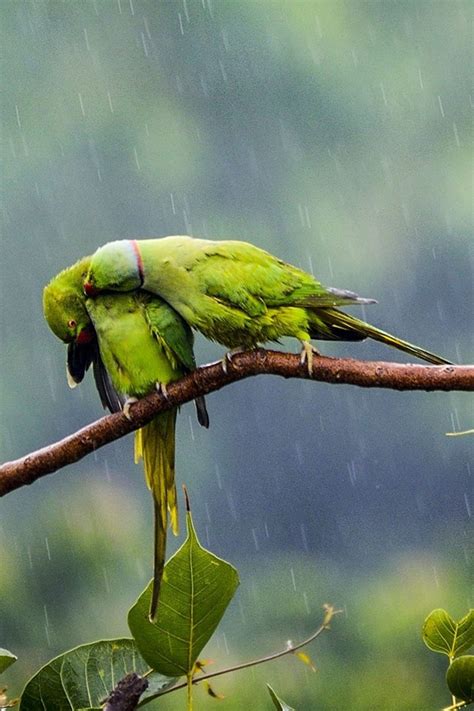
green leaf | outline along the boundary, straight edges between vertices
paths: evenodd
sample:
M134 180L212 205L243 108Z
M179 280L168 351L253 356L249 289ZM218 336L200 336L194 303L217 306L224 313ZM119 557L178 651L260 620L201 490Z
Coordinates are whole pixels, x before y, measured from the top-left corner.
M38 709L50 709L56 711L67 711L83 709L101 708L103 699L110 693L120 679L130 672L142 674L149 670L149 666L140 655L134 639L120 639L99 641L75 648L52 660L35 674L26 685L21 697L19 711L38 711ZM173 684L175 680L157 674L148 675L149 686L140 699L143 699Z
M0 648L0 674L4 671L16 661L17 657L6 649Z
M128 624L142 656L153 669L169 676L181 676L191 672L199 654L217 627L239 584L238 574L235 568L202 547L197 538L189 511L187 517L187 538L181 547L169 560L165 566L161 587L156 622L152 623L148 617L151 593L151 583L140 596L128 614Z
M275 707L279 711L295 711L295 710L279 698L276 693L271 686L267 683L267 687Z
M423 639L426 645L433 651L445 654L451 658L457 657L470 648L474 643L474 610L470 610L462 619L457 622L443 609L437 609L432 611L425 621L423 627Z
M464 655L455 659L447 670L446 679L449 689L455 697L469 703L474 701L474 656L470 655Z

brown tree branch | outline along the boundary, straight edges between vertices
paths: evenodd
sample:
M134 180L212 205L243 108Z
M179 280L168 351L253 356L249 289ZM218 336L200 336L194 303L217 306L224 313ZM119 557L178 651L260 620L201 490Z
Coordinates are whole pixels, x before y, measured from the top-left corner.
M259 349L235 355L224 373L221 361L200 367L180 380L167 385L167 397L158 393L147 396L131 407L131 422L121 413L106 416L59 441L16 460L0 465L0 497L43 476L79 460L91 452L135 430L150 421L156 414L217 390L233 382L258 374L272 374L287 378L300 378L329 383L349 384L365 387L378 387L398 390L453 391L474 391L474 366L441 366L404 364L323 357L315 357L312 376L308 374L307 367L301 364L299 355Z

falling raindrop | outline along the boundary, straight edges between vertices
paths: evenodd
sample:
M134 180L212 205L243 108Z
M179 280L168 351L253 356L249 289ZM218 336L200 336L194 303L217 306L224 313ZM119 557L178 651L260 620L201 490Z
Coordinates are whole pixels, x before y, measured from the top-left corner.
M86 115L83 102L82 94L79 92L78 91L78 96L81 112L84 118Z

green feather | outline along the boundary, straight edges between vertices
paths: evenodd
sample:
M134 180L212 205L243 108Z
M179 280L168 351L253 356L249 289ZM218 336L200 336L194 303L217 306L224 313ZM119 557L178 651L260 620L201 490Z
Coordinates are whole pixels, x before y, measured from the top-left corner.
M76 351L76 357L80 359L84 331L95 334L101 359L107 375L119 395L126 397L140 397L154 391L157 383L166 384L181 377L184 373L195 368L192 330L171 307L160 299L144 292L120 294L105 294L96 299L86 299L81 286L90 260L85 258L53 279L44 290L44 310L47 321L54 333ZM155 616L165 556L168 513L173 533L178 533L178 514L175 481L175 428L177 409L160 414L135 433L135 460L143 459L146 481L153 494L155 522L154 582L150 615ZM196 402L199 422L208 427L208 419L203 398ZM98 385L102 397L107 396L107 381L103 381L104 371L99 371L101 379Z
M164 299L192 326L209 338L229 347L253 347L269 341L278 341L287 335L305 342L313 338L331 340L362 340L369 337L432 363L449 363L445 359L380 330L335 308L339 306L373 303L372 299L361 298L352 292L325 287L311 275L246 242L201 240L186 236L173 236L155 239L111 242L98 249L92 258L85 285L91 295L106 290L129 291L141 286Z

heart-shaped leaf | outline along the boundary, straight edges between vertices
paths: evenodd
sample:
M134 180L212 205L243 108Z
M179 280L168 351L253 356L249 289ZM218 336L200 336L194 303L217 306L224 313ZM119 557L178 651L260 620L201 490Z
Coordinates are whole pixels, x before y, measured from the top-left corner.
M474 610L470 610L462 619L457 622L443 609L437 609L432 611L425 621L423 627L423 639L426 645L433 651L445 654L452 659L460 655L469 650L474 643Z
M130 672L143 674L149 670L149 666L140 655L134 639L117 639L100 641L78 647L52 660L35 674L26 685L21 697L20 711L37 711L42 708L60 711L101 708L104 698L108 696L120 679ZM148 676L149 686L143 695L142 699L170 686L176 681L155 673Z
M274 705L278 711L295 711L295 710L279 698L273 688L267 683L267 687Z
M165 565L155 623L148 618L151 593L151 583L140 596L128 614L128 624L142 656L153 669L168 676L181 676L191 672L199 654L217 627L239 584L238 574L235 568L202 547L197 538L189 510L187 516L187 537L184 543Z
M0 648L0 674L4 671L17 660L17 657L6 649Z
M452 694L457 698L469 703L474 702L474 656L470 655L464 655L455 659L449 667L447 671L446 678L447 684Z

